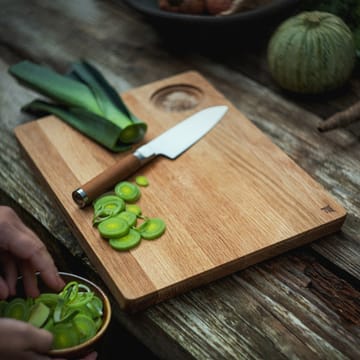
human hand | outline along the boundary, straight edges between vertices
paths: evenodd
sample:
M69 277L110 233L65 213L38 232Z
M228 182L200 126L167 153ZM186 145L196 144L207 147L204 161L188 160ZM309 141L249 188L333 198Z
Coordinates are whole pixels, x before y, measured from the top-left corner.
M0 359L23 360L35 360L50 359L44 354L51 348L53 337L51 333L45 330L37 328L26 322L7 318L0 318Z
M0 318L0 359L5 360L67 360L58 358L57 359L51 358L45 354L50 350L54 336L49 332L45 330L37 328L26 322L5 318ZM97 352L93 352L79 360L96 360L97 356Z
M4 206L0 206L0 299L5 299L16 294L16 283L19 275L23 276L24 288L26 296L35 297L39 295L36 279L36 272L39 272L45 284L55 291L61 290L65 284L59 275L57 269L51 256L48 252L44 244L36 235L32 230L27 227L10 207Z
M27 296L35 297L39 295L36 279L36 272L39 272L44 282L51 288L56 291L61 290L65 284L59 275L53 260L42 241L27 227L10 207L4 206L0 206L0 299L6 299L7 297L16 295L16 283L19 275L23 276L24 289ZM51 358L45 354L51 349L53 339L53 335L46 330L37 328L26 322L7 318L0 318L0 359L3 360L67 360ZM78 360L95 360L97 357L97 352L93 352Z

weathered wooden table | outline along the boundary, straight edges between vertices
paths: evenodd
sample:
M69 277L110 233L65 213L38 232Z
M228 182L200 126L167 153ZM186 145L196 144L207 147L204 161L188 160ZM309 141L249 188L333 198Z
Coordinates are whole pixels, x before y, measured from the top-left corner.
M241 271L134 314L125 313L113 302L115 323L104 340L106 344L100 352L100 358L111 359L111 349L116 349L114 358L121 353L121 346L128 346L134 355L139 350L126 334L131 334L157 357L167 359L360 359L360 349L360 123L322 134L315 129L325 118L352 105L360 96L360 83L356 69L348 86L339 93L321 97L298 97L282 92L272 81L267 71L265 56L268 33L253 33L255 40L245 43L238 35L231 39L233 49L220 47L221 37L209 48L165 41L161 34L141 16L120 1L78 0L74 1L16 0L2 0L0 10L0 127L0 203L12 205L48 246L61 270L74 270L94 279L105 286L67 226L58 210L25 159L14 136L14 127L34 118L20 112L21 106L33 99L36 94L20 86L7 72L9 66L23 59L49 64L60 71L65 70L68 63L82 57L95 61L120 92L188 70L195 70L201 73L276 144L328 190L349 213L340 232Z

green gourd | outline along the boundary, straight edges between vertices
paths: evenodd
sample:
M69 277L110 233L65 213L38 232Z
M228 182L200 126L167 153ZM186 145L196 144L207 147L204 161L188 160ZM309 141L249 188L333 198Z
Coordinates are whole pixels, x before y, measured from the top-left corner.
M271 75L280 87L296 93L309 94L318 94L327 92L342 87L348 80L354 67L356 54L353 36L349 28L342 19L332 13L317 11L306 11L293 16L282 22L272 35L268 43L267 56L268 67Z

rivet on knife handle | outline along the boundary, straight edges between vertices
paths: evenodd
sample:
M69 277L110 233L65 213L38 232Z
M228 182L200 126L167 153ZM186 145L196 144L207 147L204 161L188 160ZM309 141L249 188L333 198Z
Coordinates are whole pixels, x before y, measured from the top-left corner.
M74 191L73 190L72 196L73 200L82 208L91 203L92 201L112 187L115 183L123 179L129 175L134 172L143 165L143 161L132 153L128 155L122 159L118 161L113 165Z

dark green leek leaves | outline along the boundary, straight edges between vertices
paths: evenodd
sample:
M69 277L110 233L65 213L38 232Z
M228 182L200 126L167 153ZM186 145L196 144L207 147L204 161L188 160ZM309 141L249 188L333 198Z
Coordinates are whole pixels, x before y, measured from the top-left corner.
M23 61L10 67L9 72L23 84L35 90L53 101L35 100L23 107L23 111L39 114L50 113L55 115L82 133L114 152L124 151L130 149L132 145L143 139L148 126L135 117L127 108L120 96L97 69L87 61L82 60L71 64L70 72L65 75L60 74L47 67L36 64L29 61Z

